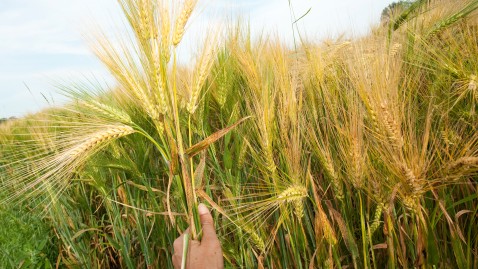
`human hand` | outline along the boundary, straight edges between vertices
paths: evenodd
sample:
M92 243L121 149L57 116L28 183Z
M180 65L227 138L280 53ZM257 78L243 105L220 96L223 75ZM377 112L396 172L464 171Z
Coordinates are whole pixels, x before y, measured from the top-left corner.
M212 216L207 207L203 204L199 204L198 208L203 234L201 241L194 240L190 240L186 263L186 269L220 269L224 268L223 255L220 243L215 230ZM189 227L182 235L175 240L173 245L174 249L174 254L172 259L174 267L177 269L181 268L182 258L183 260L183 248L184 234L189 232Z

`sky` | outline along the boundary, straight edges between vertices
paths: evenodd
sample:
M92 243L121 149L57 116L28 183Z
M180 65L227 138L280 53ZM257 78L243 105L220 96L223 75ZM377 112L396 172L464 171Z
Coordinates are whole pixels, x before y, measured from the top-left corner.
M88 32L99 27L108 32L124 28L120 9L116 0L0 0L0 118L15 116L20 117L40 110L49 106L58 106L66 102L57 89L58 84L69 85L94 79L98 81L111 82L111 78L106 70L90 51L86 37ZM253 35L257 36L262 33L275 34L289 45L293 43L291 24L291 11L288 0L200 0L189 25L184 40L181 44L185 62L194 59L194 51L207 29L231 20L235 21L239 19L249 23ZM348 36L356 36L366 34L372 25L378 23L383 9L394 0L289 0L296 18L300 17L308 11L307 15L296 24L300 32L317 41L344 33Z

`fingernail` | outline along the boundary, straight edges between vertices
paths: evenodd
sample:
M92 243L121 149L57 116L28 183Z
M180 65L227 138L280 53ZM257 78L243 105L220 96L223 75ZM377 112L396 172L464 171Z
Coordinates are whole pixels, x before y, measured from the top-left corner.
M204 215L209 213L209 211L207 207L207 206L202 203L201 202L198 206L198 211L200 215Z

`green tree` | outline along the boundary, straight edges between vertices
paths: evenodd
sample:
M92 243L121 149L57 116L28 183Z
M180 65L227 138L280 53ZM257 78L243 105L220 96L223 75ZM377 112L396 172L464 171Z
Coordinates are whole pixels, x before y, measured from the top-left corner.
M411 4L415 1L411 1L401 0L403 1L394 2L389 5L384 9L383 10L381 14L381 21L384 25L385 24L389 22L391 18L397 14L399 14L411 6Z

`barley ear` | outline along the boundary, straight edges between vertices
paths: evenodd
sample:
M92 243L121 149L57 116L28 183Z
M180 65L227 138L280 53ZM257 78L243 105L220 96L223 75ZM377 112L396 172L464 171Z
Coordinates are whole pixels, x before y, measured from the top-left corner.
M80 104L85 107L92 110L100 113L107 117L120 121L124 123L132 123L131 117L125 112L121 110L105 104L95 100L89 100L87 101L81 101Z
M171 30L170 13L168 7L166 3L162 3L165 6L161 7L160 15L161 17L161 50L163 59L165 59L166 63L168 63L171 57L171 52L170 48L171 44Z
M294 209L294 213L300 221L304 215L304 213L303 198L307 197L307 189L304 187L299 185L295 185L286 189L279 194L276 198L280 201L284 201L288 203L291 203Z
M370 235L372 236L377 229L379 228L380 224L380 219L383 212L384 207L384 203L380 202L377 206L375 210L371 226L370 227Z
M104 130L97 132L93 134L87 139L83 142L75 146L68 150L64 154L60 155L67 158L75 159L81 156L85 153L89 151L106 142L110 141L114 139L128 135L135 132L133 128L129 126L124 125L122 126L114 126Z
M186 25L197 2L197 0L186 0L179 16L176 21L176 22L173 34L173 46L177 46L180 42L184 34Z
M187 105L187 109L189 113L193 114L198 106L198 100L203 86L210 72L214 62L215 58L215 47L210 47L207 51L201 58L196 68L195 75L194 83L191 88L191 92L189 101Z

